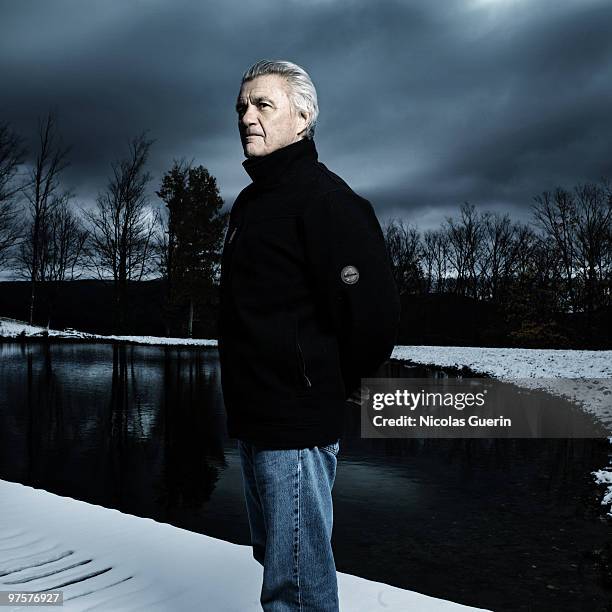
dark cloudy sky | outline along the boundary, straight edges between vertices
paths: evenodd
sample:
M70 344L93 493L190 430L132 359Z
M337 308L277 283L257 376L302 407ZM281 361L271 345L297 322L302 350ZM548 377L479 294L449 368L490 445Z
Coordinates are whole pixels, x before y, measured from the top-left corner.
M31 138L38 116L57 107L63 139L74 147L67 182L82 203L91 203L105 182L110 162L124 151L127 139L148 128L155 141L151 161L155 187L174 158L184 157L205 165L217 178L227 205L250 180L243 169L234 106L242 72L258 59L289 59L308 69L319 93L320 118L315 139L321 160L372 201L381 220L399 215L423 228L434 227L463 201L511 213L516 218L527 216L532 196L543 190L612 175L612 2L608 0L300 0L222 0L0 0L0 118Z

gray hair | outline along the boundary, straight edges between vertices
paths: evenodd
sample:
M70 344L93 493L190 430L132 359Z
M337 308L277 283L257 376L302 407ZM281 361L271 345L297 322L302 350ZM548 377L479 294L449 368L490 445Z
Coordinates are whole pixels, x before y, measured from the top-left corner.
M306 131L305 138L312 139L314 135L318 114L318 105L316 89L309 75L303 68L289 61L275 60L260 60L248 69L242 77L242 84L259 76L274 74L284 77L289 87L289 96L294 108L298 112L306 112L310 118Z

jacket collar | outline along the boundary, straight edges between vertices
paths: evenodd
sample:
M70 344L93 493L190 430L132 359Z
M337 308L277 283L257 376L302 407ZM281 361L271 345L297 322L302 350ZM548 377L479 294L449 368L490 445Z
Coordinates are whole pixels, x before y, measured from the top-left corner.
M309 139L303 139L260 157L248 158L243 162L243 166L255 185L263 186L281 183L294 173L301 164L306 161L316 162L319 157L313 140Z

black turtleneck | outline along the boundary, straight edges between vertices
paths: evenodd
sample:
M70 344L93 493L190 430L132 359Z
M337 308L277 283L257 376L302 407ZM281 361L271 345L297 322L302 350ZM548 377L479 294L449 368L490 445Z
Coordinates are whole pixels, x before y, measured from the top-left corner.
M336 442L343 431L344 400L359 386L360 378L370 375L392 352L399 316L399 302L382 232L370 203L353 192L345 182L319 161L313 140L300 140L265 156L247 159L242 163L253 182L241 191L233 206L223 252L220 291L219 347L222 383L229 435L269 448L299 448Z
M248 158L243 162L243 166L255 184L259 186L278 184L286 181L293 175L304 162L313 163L317 161L318 156L314 141L310 139L302 139L272 152L265 156Z

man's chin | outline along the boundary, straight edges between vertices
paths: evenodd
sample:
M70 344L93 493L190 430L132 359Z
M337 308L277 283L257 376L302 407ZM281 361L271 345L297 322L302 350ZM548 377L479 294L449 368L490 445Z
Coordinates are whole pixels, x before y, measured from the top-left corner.
M245 157L249 158L258 157L264 156L266 154L262 147L254 146L252 144L248 144L243 147Z

